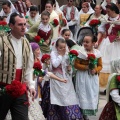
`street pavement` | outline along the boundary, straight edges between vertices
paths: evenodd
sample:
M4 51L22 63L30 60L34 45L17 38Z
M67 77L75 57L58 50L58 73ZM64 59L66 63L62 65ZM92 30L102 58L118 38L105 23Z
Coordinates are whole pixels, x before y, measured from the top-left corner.
M100 92L99 100L99 104L98 111L96 115L97 116L90 116L89 119L92 120L99 120L99 117L103 109L106 104L106 95L103 94L103 92Z

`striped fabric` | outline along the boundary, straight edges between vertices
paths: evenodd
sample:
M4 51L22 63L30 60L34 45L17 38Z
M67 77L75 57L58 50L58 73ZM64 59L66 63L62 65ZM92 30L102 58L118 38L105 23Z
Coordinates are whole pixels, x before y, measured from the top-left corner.
M18 0L19 1L16 1L14 5L18 12L21 13L26 14L27 10L28 10L25 2L22 2Z
M13 47L10 40L11 38L10 34L9 36L1 36L0 39L0 50L2 54L2 56L0 58L0 82L6 83L8 84L12 83L10 82L15 79L16 69L16 63L17 61ZM23 58L23 63L22 72L23 70L22 75L22 80L24 79L24 75L27 68L27 65L30 54L30 49L28 41L26 39L22 38L23 40L22 39L23 43L22 44L23 48L22 46Z

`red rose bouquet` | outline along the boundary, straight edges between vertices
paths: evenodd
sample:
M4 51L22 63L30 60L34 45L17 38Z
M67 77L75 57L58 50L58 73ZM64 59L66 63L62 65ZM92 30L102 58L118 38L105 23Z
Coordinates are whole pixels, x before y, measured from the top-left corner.
M0 35L2 35L6 32L9 32L11 30L7 24L8 23L4 21L0 21Z
M50 59L50 55L48 54L44 54L41 59L42 63L45 63L46 61L46 60Z
M101 24L101 21L97 19L92 19L89 24L91 27L96 27L96 26Z
M17 80L13 80L11 84L7 85L7 86L0 90L0 95L7 93L8 94L12 97L15 98L17 98L23 95L26 91L26 84L24 84Z
M56 19L55 19L50 23L55 27L59 25L59 21Z
M87 57L89 61L89 69L92 70L94 69L97 63L97 60L95 55L93 54L88 54L88 57Z
M35 42L39 44L40 45L42 45L44 41L44 39L37 35L37 36L34 37Z
M34 70L33 74L37 76L41 76L41 77L46 75L46 73L43 69L42 71L42 67L39 61L38 62L34 62L34 67L33 65Z
M70 50L69 54L70 64L73 66L74 61L77 57L78 56L78 52L75 50Z
M60 25L64 27L65 26L67 25L67 22L64 18L60 20Z
M6 26L7 24L8 23L4 21L0 21L0 25L2 26Z

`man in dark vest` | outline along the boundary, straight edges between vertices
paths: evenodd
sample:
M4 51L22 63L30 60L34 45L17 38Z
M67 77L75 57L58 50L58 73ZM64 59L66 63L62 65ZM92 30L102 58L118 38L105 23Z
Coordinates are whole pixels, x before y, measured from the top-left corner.
M33 54L30 46L29 43L26 38L24 38L25 31L26 27L26 19L16 13L12 13L10 18L9 25L11 29L11 33L8 35L1 35L0 33L0 88L2 89L6 86L11 85L11 83L15 80L20 81L18 82L25 86L24 91L25 91L22 95L15 98L9 94L5 93L0 95L0 120L4 120L9 109L11 111L12 119L13 120L28 120L28 98L26 92L28 90L29 90L32 97L34 98L35 94L34 84L33 83L32 78L33 72L32 74L33 64Z

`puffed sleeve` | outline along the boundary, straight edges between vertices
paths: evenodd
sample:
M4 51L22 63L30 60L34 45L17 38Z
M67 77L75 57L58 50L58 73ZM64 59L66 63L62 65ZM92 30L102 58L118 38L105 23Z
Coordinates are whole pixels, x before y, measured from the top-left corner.
M102 68L102 58L100 58L102 57L98 58L98 63L96 68L95 69L98 74L101 70Z
M80 59L76 59L74 65L75 68L79 70L83 70L84 71L88 69L88 65L84 65L80 63Z
M101 23L101 24L98 28L98 32L100 32L104 33L105 31L105 24L107 23Z
M53 51L51 53L51 63L54 68L57 68L62 62L62 56L61 55L57 55L57 53Z
M113 101L117 103L118 103L119 107L120 105L120 99L119 90L117 89L115 89L111 91L110 94L112 98Z

